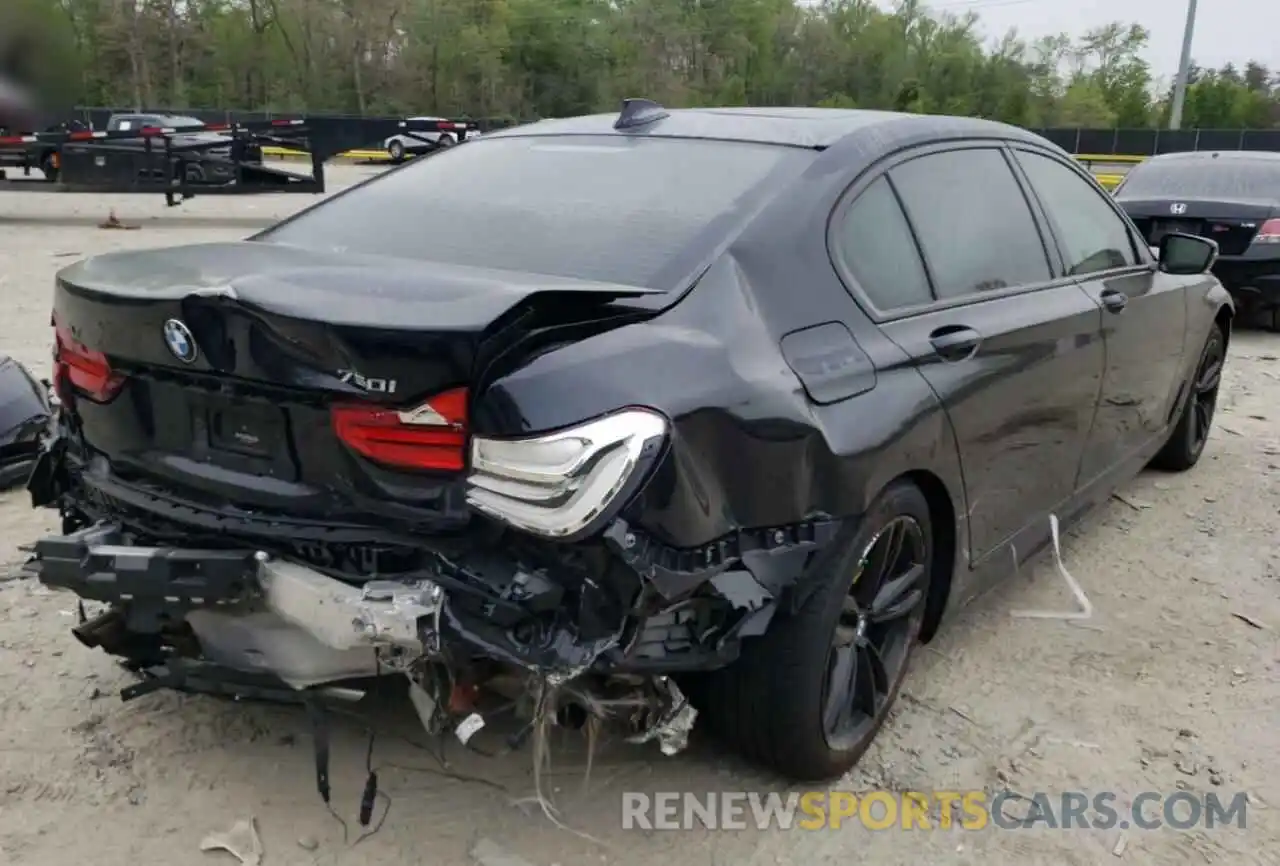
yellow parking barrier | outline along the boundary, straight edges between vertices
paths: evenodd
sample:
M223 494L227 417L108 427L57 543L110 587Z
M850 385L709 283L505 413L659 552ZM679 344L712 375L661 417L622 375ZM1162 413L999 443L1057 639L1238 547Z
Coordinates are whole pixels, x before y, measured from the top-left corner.
M1144 161L1145 157L1122 155L1104 155L1088 154L1075 157L1088 167L1090 163L1135 164ZM387 161L389 157L385 150L357 149L340 154L334 158L351 161ZM265 156L277 159L292 160L309 160L310 154L304 151L275 147L265 147L261 149ZM1101 185L1108 190L1114 189L1123 179L1125 175L1121 173L1106 172L1093 174Z

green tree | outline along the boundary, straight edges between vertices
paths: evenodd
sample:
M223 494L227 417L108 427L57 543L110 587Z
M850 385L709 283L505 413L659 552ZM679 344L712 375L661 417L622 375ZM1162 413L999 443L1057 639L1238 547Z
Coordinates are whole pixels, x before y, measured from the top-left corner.
M25 75L46 75L45 90L69 102L112 107L213 108L529 118L615 109L621 97L646 96L672 106L729 105L820 105L976 115L1033 127L1071 125L1139 127L1167 121L1170 93L1158 91L1143 56L1149 36L1141 25L1113 22L1073 39L1061 34L1029 43L1013 31L989 45L976 14L936 14L921 0L898 0L889 10L872 0L464 0L1 0L0 58L28 44ZM1280 114L1275 77L1262 63L1246 62L1217 70L1194 69L1183 122L1188 126L1274 126Z

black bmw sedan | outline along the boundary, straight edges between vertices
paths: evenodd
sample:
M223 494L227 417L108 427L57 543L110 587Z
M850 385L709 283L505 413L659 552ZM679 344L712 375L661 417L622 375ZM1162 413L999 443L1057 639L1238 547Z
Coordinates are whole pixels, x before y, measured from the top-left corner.
M101 255L59 272L55 296L57 418L28 484L35 505L60 509L63 533L39 541L31 566L43 582L107 605L73 630L79 641L125 659L143 678L128 694L161 687L311 696L377 675L407 678L423 721L469 739L485 717L473 689L514 674L533 716L573 724L600 713L677 752L696 718L752 758L796 779L838 777L869 747L905 678L911 653L946 618L1145 466L1190 470L1206 446L1231 329L1232 301L1211 274L1214 241L1172 231L1154 252L1113 200L1066 154L1032 133L985 120L801 108L674 110L632 99L616 114L546 121L494 134L373 178L245 241Z

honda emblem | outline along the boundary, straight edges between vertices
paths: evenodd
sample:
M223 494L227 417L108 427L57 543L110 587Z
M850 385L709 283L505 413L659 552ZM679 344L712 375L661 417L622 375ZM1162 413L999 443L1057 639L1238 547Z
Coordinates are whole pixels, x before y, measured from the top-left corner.
M1185 213L1187 208L1186 204L1182 203L1173 203L1170 207L1170 212L1175 215L1180 215Z

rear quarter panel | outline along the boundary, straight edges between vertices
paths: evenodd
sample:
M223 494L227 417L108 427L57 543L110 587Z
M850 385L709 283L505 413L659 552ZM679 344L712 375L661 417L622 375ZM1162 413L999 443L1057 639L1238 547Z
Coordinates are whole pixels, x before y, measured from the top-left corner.
M663 542L678 548L699 547L739 529L785 526L822 516L844 518L860 516L879 492L895 478L914 470L935 476L950 494L953 514L965 514L955 441L936 397L899 348L865 323L834 274L809 273L815 292L834 288L835 308L815 307L802 319L774 317L770 310L790 293L749 273L749 264L729 254L717 262L681 302L652 321L622 328L548 353L490 386L475 406L476 431L496 436L563 427L629 405L647 405L665 412L674 425L669 450L626 515ZM805 319L804 326L835 320L850 323L867 358L868 389L830 405L815 405L779 350L780 330Z

